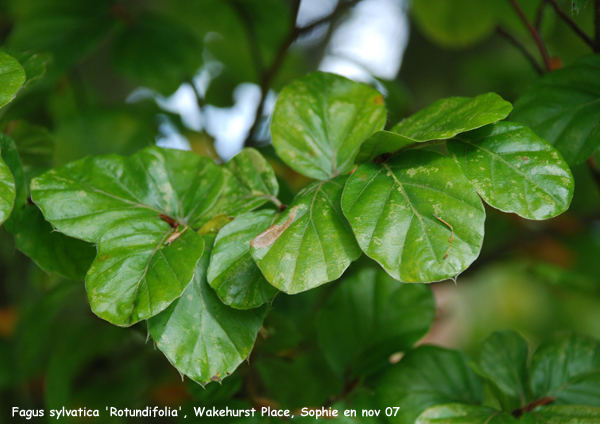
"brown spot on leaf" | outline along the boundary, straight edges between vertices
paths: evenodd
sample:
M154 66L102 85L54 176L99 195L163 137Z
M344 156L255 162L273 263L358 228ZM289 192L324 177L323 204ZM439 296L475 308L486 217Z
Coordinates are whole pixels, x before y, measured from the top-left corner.
M254 248L259 248L268 247L274 244L280 235L291 225L295 218L297 214L297 206L294 206L290 211L288 219L282 224L277 224L273 225L266 230L261 233L256 237L252 240L251 245Z
M107 260L110 256L109 254L106 254L99 257L98 262L103 262Z
M384 99L382 95L378 95L378 96L374 98L374 104L378 104L379 105L384 104Z

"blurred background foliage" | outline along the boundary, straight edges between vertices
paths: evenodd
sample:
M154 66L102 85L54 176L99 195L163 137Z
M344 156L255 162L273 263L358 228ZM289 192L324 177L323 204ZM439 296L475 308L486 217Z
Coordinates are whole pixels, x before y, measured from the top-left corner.
M16 100L0 112L0 129L15 139L28 179L48 169L88 155L107 153L130 154L150 144L191 150L224 162L246 145L260 148L278 173L284 203L310 181L279 162L269 144L268 120L279 89L295 78L317 69L338 73L374 86L385 93L389 125L437 99L453 95L472 96L493 90L513 103L539 74L515 43L531 52L538 68L543 69L534 41L508 0L306 0L4 0L0 2L0 37L4 50L20 60L29 79ZM54 256L35 264L22 253L37 247L28 240L27 231L52 231L40 214L39 227L21 230L14 237L0 228L0 422L11 422L10 407L17 405L23 408L106 407L249 405L291 408L347 404L368 406L368 394L354 391L355 378L329 363L322 349L324 332L320 313L338 282L296 296L278 295L250 360L221 385L211 384L205 389L179 376L147 338L147 330L141 323L132 332L104 323L90 312L82 282L86 267L69 267L70 280L57 276L51 266L57 261L77 264L93 256L84 244L71 246L79 260ZM559 331L574 331L600 337L600 180L593 167L583 164L572 168L576 179L575 197L569 212L551 221L533 222L487 208L486 237L480 259L456 280L431 285L437 300L437 317L425 341L477 353L480 342L496 329L514 329L534 344ZM558 8L588 34L594 33L593 2L519 0L525 14L543 37L553 69L569 64L592 51L557 13ZM363 257L349 269L342 283L371 263ZM55 244L73 242L54 237Z

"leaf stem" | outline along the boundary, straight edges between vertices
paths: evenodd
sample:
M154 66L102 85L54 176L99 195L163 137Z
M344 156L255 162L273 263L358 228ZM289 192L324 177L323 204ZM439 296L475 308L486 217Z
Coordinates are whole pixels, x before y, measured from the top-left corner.
M542 57L546 70L548 71L552 70L552 65L550 57L548 53L545 45L541 37L540 33L531 23L523 10L517 0L508 0L519 16L527 28L535 42Z
M545 3L549 3L554 9L561 19L563 19L580 38L594 50L594 42L591 37L586 34L577 24L559 5L556 0L545 0Z
M513 411L512 410L512 415L517 418L520 418L525 412L530 412L537 407L546 405L550 404L556 400L556 397L548 397L544 398L531 402L531 403Z
M538 74L543 75L544 71L538 63L535 58L520 41L505 29L499 25L496 29L497 33L506 39L514 46L521 51L521 52L530 63Z

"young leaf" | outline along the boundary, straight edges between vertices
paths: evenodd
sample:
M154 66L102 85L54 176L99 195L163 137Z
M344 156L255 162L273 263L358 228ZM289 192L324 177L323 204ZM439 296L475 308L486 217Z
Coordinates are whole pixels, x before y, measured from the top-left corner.
M369 86L351 81L343 77L331 74L318 72L297 79L282 90L277 100L271 126L271 132L274 147L282 160L295 170L305 175L316 179L325 180L350 171L354 166L354 160L360 146L366 138L385 125L386 115L383 95Z
M408 350L429 330L435 315L435 302L430 288L424 285L411 285L399 283L380 270L365 268L341 282L318 315L318 336L320 344L332 368L342 375L347 371L353 375L363 375L377 371L387 364L390 356L394 353Z
M391 407L400 407L397 415L393 417L388 417L389 422L395 424L407 424L414 423L418 416L426 409L436 405L455 402L478 405L483 401L484 394L483 385L480 379L470 368L464 355L460 352L434 346L424 345L410 352L398 363L392 366L383 376L379 382L377 392L379 404L382 408Z
M136 17L133 22L128 22L126 26L115 38L113 56L115 68L138 83L154 89L165 95L173 93L183 82L192 78L201 66L202 60L202 46L198 38L184 27L160 15L146 14Z
M2 107L14 99L18 91L24 83L26 78L25 72L17 60L0 50L0 107Z
M528 385L528 372L527 365L529 348L527 343L518 333L507 331L505 332L496 332L484 341L481 351L479 363L479 374L490 382L503 410L510 411L524 407L530 399Z
M162 313L148 320L148 328L158 347L179 371L200 384L221 380L234 371L242 361L248 357L264 318L266 307L245 311L235 310L223 304L205 279L215 235L204 235L206 249L196 268L193 280L181 297L174 302Z
M201 237L194 231L188 228L183 229L177 238L171 241L173 234L171 226L158 217L152 218L135 218L112 226L102 235L98 242L98 253L86 276L86 287L92 311L100 317L116 325L129 326L141 320L149 318L164 310L170 303L182 294L192 279L196 265L202 254L204 247Z
M512 105L494 93L486 93L473 98L463 97L453 97L439 100L402 121L393 127L391 132L384 132L376 133L361 146L356 162L363 163L385 153L391 153L412 144L427 141L449 139L458 134L475 129L506 118L512 109Z
M588 337L575 335L563 336L542 344L533 355L531 366L531 385L535 399L554 398L556 403L595 406L600 407L600 342Z
M532 421L530 416L523 416L520 421L508 412L503 412L489 407L469 405L457 403L441 405L427 409L423 414L421 414L415 424L434 424L449 423L472 424L541 424L534 420Z
M558 149L568 164L573 165L583 162L600 147L600 80L597 76L600 72L600 54L585 56L569 66L547 74L535 81L528 90L515 104L515 109L510 119L530 127L538 135L544 138Z
M267 282L250 254L250 242L259 234L271 226L276 216L276 212L272 210L263 210L242 215L223 227L218 234L208 270L207 279L211 286L225 304L240 309L249 309L257 307L271 300L278 291Z
M529 219L547 219L558 215L568 209L574 190L574 181L570 170L558 151L545 141L537 136L529 128L510 122L499 122L458 136L447 143L448 149L480 196L489 204L505 212L512 212Z
M483 240L485 213L482 203L458 166L449 158L430 151L408 150L381 164L367 163L360 166L348 180L342 199L342 207L363 252L378 262L395 279L405 282L433 282L453 277L465 270L478 256Z
M247 191L247 201L251 201L253 205L249 206L246 201L246 207L256 208L269 201L279 204L277 197L279 190L279 186L273 169L260 153L256 150L252 148L245 148L228 162L226 167L237 180L242 187Z
M250 252L266 279L279 290L292 294L311 289L338 278L350 264L360 256L360 250L341 211L340 202L346 176L341 176L331 180L313 183L298 194L290 207L276 219L273 225L253 239L250 245Z

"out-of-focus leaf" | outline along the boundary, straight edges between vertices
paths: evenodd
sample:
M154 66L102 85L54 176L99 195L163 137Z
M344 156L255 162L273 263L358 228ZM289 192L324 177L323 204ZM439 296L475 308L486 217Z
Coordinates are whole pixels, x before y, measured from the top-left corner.
M490 1L466 0L412 0L412 12L416 22L429 38L443 46L457 48L469 46L482 40L492 33L495 23L492 5Z
M356 163L364 163L384 153L390 153L415 143L436 140L449 139L458 134L478 128L505 118L512 109L512 105L494 93L487 93L473 98L463 97L453 97L439 100L395 125L390 132L380 132L376 133L362 145L356 159Z
M114 13L121 9L115 8L111 9L112 3L107 0L65 0L58 3L52 0L11 0L9 4L16 21L7 44L16 51L48 52L52 53L55 65L61 70L66 69L71 63L87 54L105 38L116 21Z
M388 417L388 421L393 424L406 424L413 423L421 413L432 406L454 402L475 405L482 403L484 393L482 381L470 368L464 355L460 352L433 346L425 345L410 352L397 363L387 370L380 380L377 388L378 402L381 408L392 407L400 407L396 416Z
M135 17L133 21L126 23L124 28L119 32L114 41L113 57L115 66L120 72L142 85L152 88L165 95L173 93L184 81L191 80L201 66L202 58L202 46L198 38L184 27L161 15L146 14Z
M478 373L491 383L495 394L504 410L511 411L524 407L530 399L528 384L528 372L527 365L529 348L526 341L518 334L514 332L506 331L504 332L497 332L490 336L483 344L480 355Z
M515 103L515 108L510 120L521 123L529 127L538 135L544 138L558 149L568 164L573 165L583 162L597 150L600 145L600 78L600 54L585 56L571 65L545 75L534 82L526 93Z
M568 208L572 198L574 189L574 179L568 166L561 157L560 153L544 140L538 137L528 128L521 125L508 122L500 122L458 136L447 143L448 149L480 196L489 204L505 212L512 212L529 219L548 219L560 214Z
M278 98L273 115L271 130L274 146L281 159L298 172L313 178L325 180L350 171L354 166L354 159L363 141L377 130L383 129L386 118L385 106L382 94L367 85L354 82L340 76L324 73L313 73L296 80L283 89Z
M223 304L205 279L215 235L204 235L205 251L195 270L194 278L181 297L170 305L166 310L148 321L149 330L158 347L178 370L193 380L203 385L212 381L220 381L234 371L242 361L246 359L252 348L266 312L266 307L245 311L235 310Z
M278 291L267 282L260 270L250 255L250 242L259 234L271 226L276 216L276 212L272 210L263 210L242 215L223 227L219 232L212 255L207 276L208 282L225 304L238 309L249 309L257 307L271 300Z
M234 91L238 84L238 81L231 75L230 71L225 68L224 67L218 75L211 79L205 94L204 99L206 103L217 107L224 108L232 107L235 104L233 95Z
M431 282L451 278L462 272L477 258L483 242L485 211L478 196L456 163L449 158L433 152L420 150L409 150L395 156L385 163L364 163L348 179L342 199L342 207L363 252L378 262L395 279L405 282Z
M575 13L577 13L587 5L588 1L589 0L571 0L571 11Z
M25 71L16 59L9 55L1 51L0 52L0 108L14 99L18 91L24 83L26 78Z
M116 110L107 110L93 113L83 113L75 116L71 119L61 120L53 134L56 145L55 154L55 165L62 165L89 155L95 155L111 153L116 153L125 155L132 154L143 148L154 144L155 137L151 128L131 114Z
M25 121L11 122L10 129L10 136L14 139L22 164L25 181L29 182L34 177L35 177L52 166L54 151L54 141L51 135L45 128L31 124Z
M290 294L302 292L339 278L347 267L360 256L360 250L341 211L340 200L347 176L341 176L331 180L313 183L297 195L291 206L276 219L271 227L257 236L250 244L250 252L267 280L278 289Z
M556 398L555 404L565 404L586 405L600 407L600 342L588 337L575 335L560 336L541 345L533 356L531 364L531 386L535 399L548 398Z
M318 315L318 331L319 341L332 368L342 375L346 371L354 375L369 373L380 370L386 364L393 353L409 350L429 329L435 316L435 301L429 287L422 285L411 285L399 283L380 270L366 268L343 280Z

